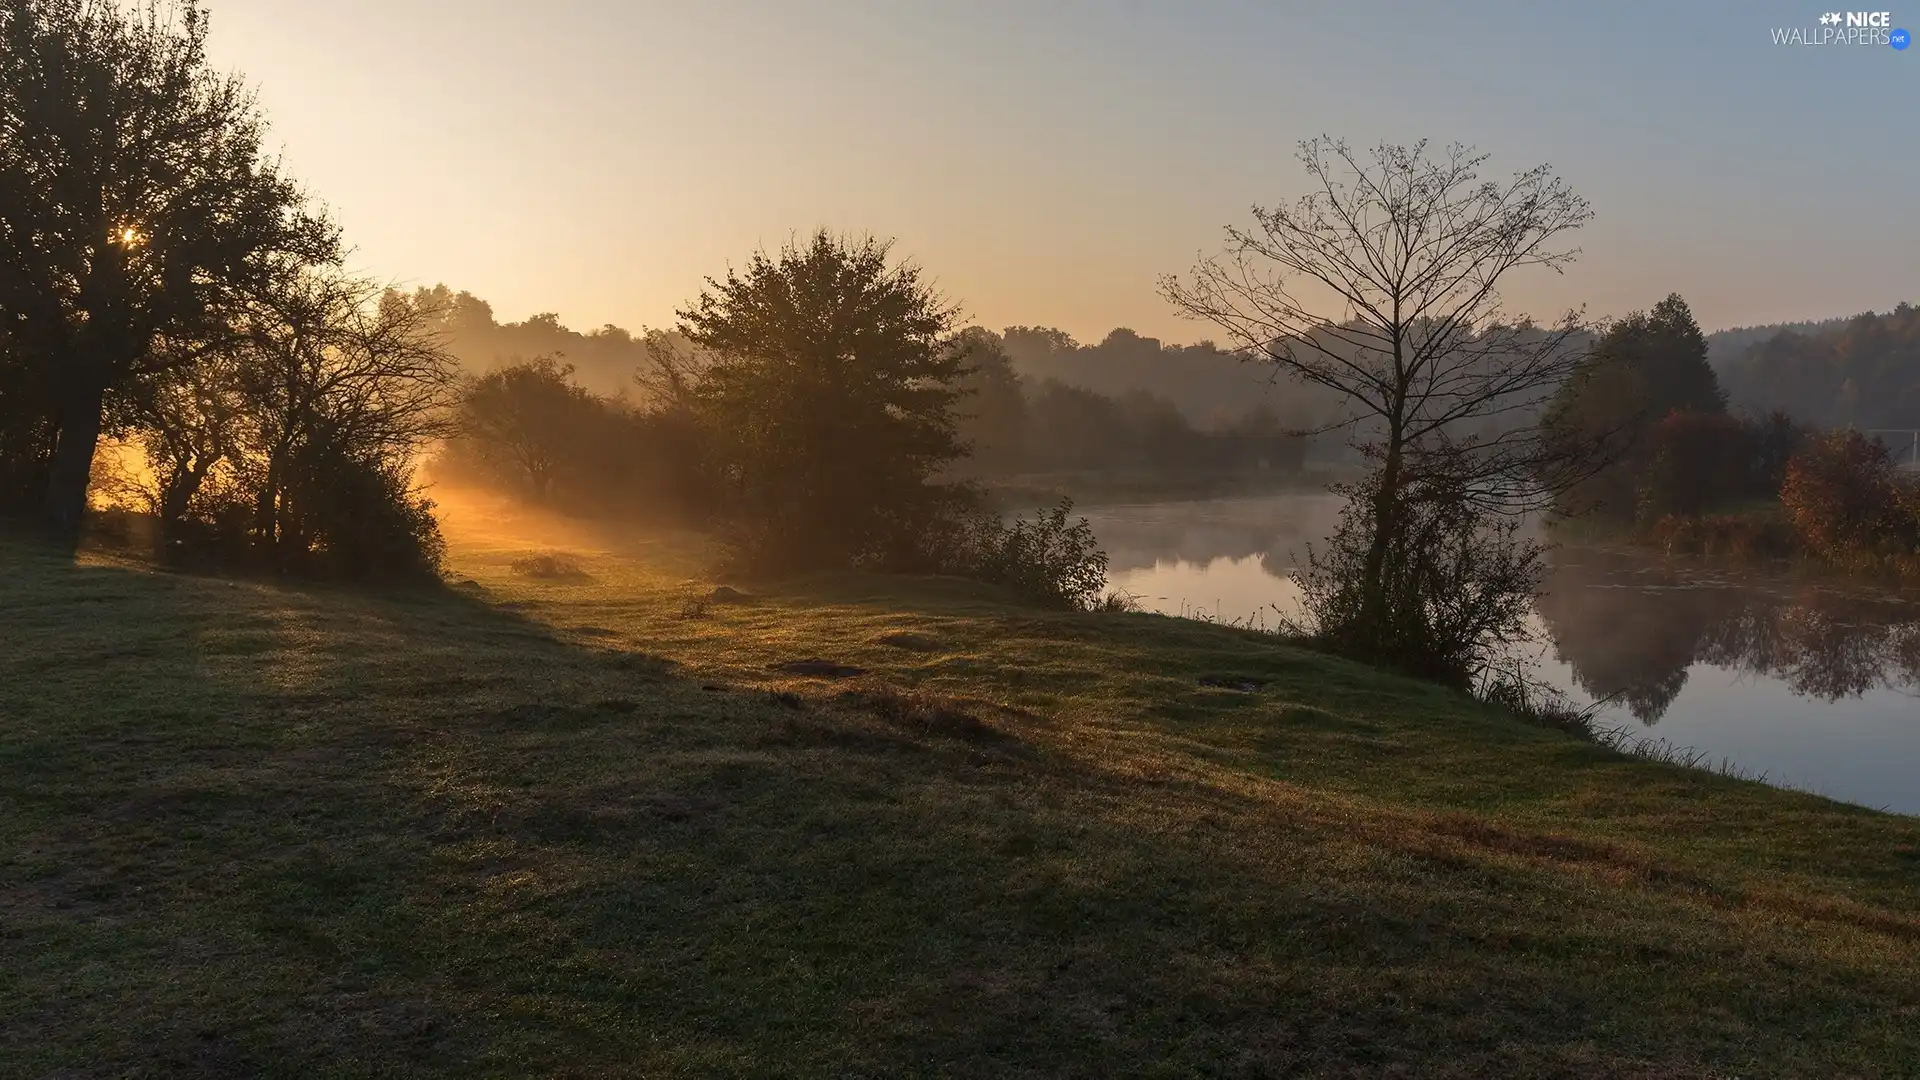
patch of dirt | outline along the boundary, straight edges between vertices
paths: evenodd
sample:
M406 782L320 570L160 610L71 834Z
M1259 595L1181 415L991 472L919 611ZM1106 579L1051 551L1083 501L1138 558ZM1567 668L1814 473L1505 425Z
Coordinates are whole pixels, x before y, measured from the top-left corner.
M1248 693L1256 692L1265 685L1266 680L1259 677L1239 674L1208 674L1200 677L1198 681L1201 685L1216 688Z

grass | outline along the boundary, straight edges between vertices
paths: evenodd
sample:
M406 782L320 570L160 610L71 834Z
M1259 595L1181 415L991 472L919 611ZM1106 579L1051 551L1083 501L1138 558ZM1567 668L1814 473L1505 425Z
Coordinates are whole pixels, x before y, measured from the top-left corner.
M850 577L750 588L719 603L684 537L623 542L512 532L455 536L453 588L384 594L171 575L101 557L73 560L0 538L0 1075L1289 1076L1873 1077L1911 1075L1920 1056L1920 822L1621 754L1422 685L1276 644L1270 635L1143 614L1034 612L967 583ZM565 555L579 575L526 577L515 560Z

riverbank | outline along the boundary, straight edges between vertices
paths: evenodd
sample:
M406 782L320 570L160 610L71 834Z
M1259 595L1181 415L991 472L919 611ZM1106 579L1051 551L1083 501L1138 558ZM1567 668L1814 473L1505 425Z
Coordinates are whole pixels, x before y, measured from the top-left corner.
M1669 515L1640 528L1582 519L1555 523L1549 531L1556 540L1595 547L1620 547L1673 555L1709 558L1789 570L1803 575L1908 584L1920 582L1920 556L1861 550L1826 555L1811 549L1799 534L1782 504L1775 501L1744 504L1697 515Z
M0 539L8 602L0 609L0 1007L10 1074L78 1072L743 1075L1893 1075L1920 1054L1920 821L1617 755L1415 683L1280 645L1263 635L1152 615L1034 612L964 582L845 577L716 596L689 537L592 537L489 521L450 524L458 586L443 593L386 595L170 575L103 558L81 566ZM529 578L513 564L559 549L575 572Z
M989 496L1000 506L1013 507L1049 505L1064 497L1082 504L1154 502L1174 502L1324 491L1328 485L1350 478L1356 470L1340 465L1313 465L1302 468L1195 475L1191 473L1142 471L1027 474L991 479L983 484Z

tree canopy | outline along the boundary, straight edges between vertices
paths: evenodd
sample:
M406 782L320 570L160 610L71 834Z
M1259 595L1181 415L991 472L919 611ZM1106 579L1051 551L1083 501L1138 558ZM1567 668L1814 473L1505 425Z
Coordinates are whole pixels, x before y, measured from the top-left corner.
M251 92L237 79L214 72L206 55L207 14L198 2L114 4L71 0L20 0L0 8L0 319L10 344L3 361L18 368L7 381L31 391L8 401L3 421L32 461L13 470L41 477L50 522L69 536L76 532L105 409L135 380L155 374L192 350L157 348L162 339L218 335L225 306L267 280L277 259L324 263L338 256L338 236L262 148L263 122Z
M920 519L956 494L933 480L936 473L965 454L953 414L966 364L961 351L950 347L957 313L928 286L912 264L889 262L889 246L874 239L842 239L822 231L773 253L757 252L742 269L731 270L680 312L682 335L713 358L700 377L696 395L720 439L715 448L755 534L748 540L762 565L814 567L878 556L888 546L909 539Z

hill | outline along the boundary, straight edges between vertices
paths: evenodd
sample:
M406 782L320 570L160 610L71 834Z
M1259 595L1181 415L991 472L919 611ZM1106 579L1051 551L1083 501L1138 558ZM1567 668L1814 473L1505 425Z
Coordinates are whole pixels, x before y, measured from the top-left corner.
M76 563L0 538L0 958L0 1075L1456 1076L1891 1076L1920 1058L1920 821L1621 756L1421 685L1297 650L1251 632L1148 615L1038 613L959 582L837 577L714 597L690 541L576 536L487 506L449 515L459 585L443 592L388 595L172 575L99 555Z

